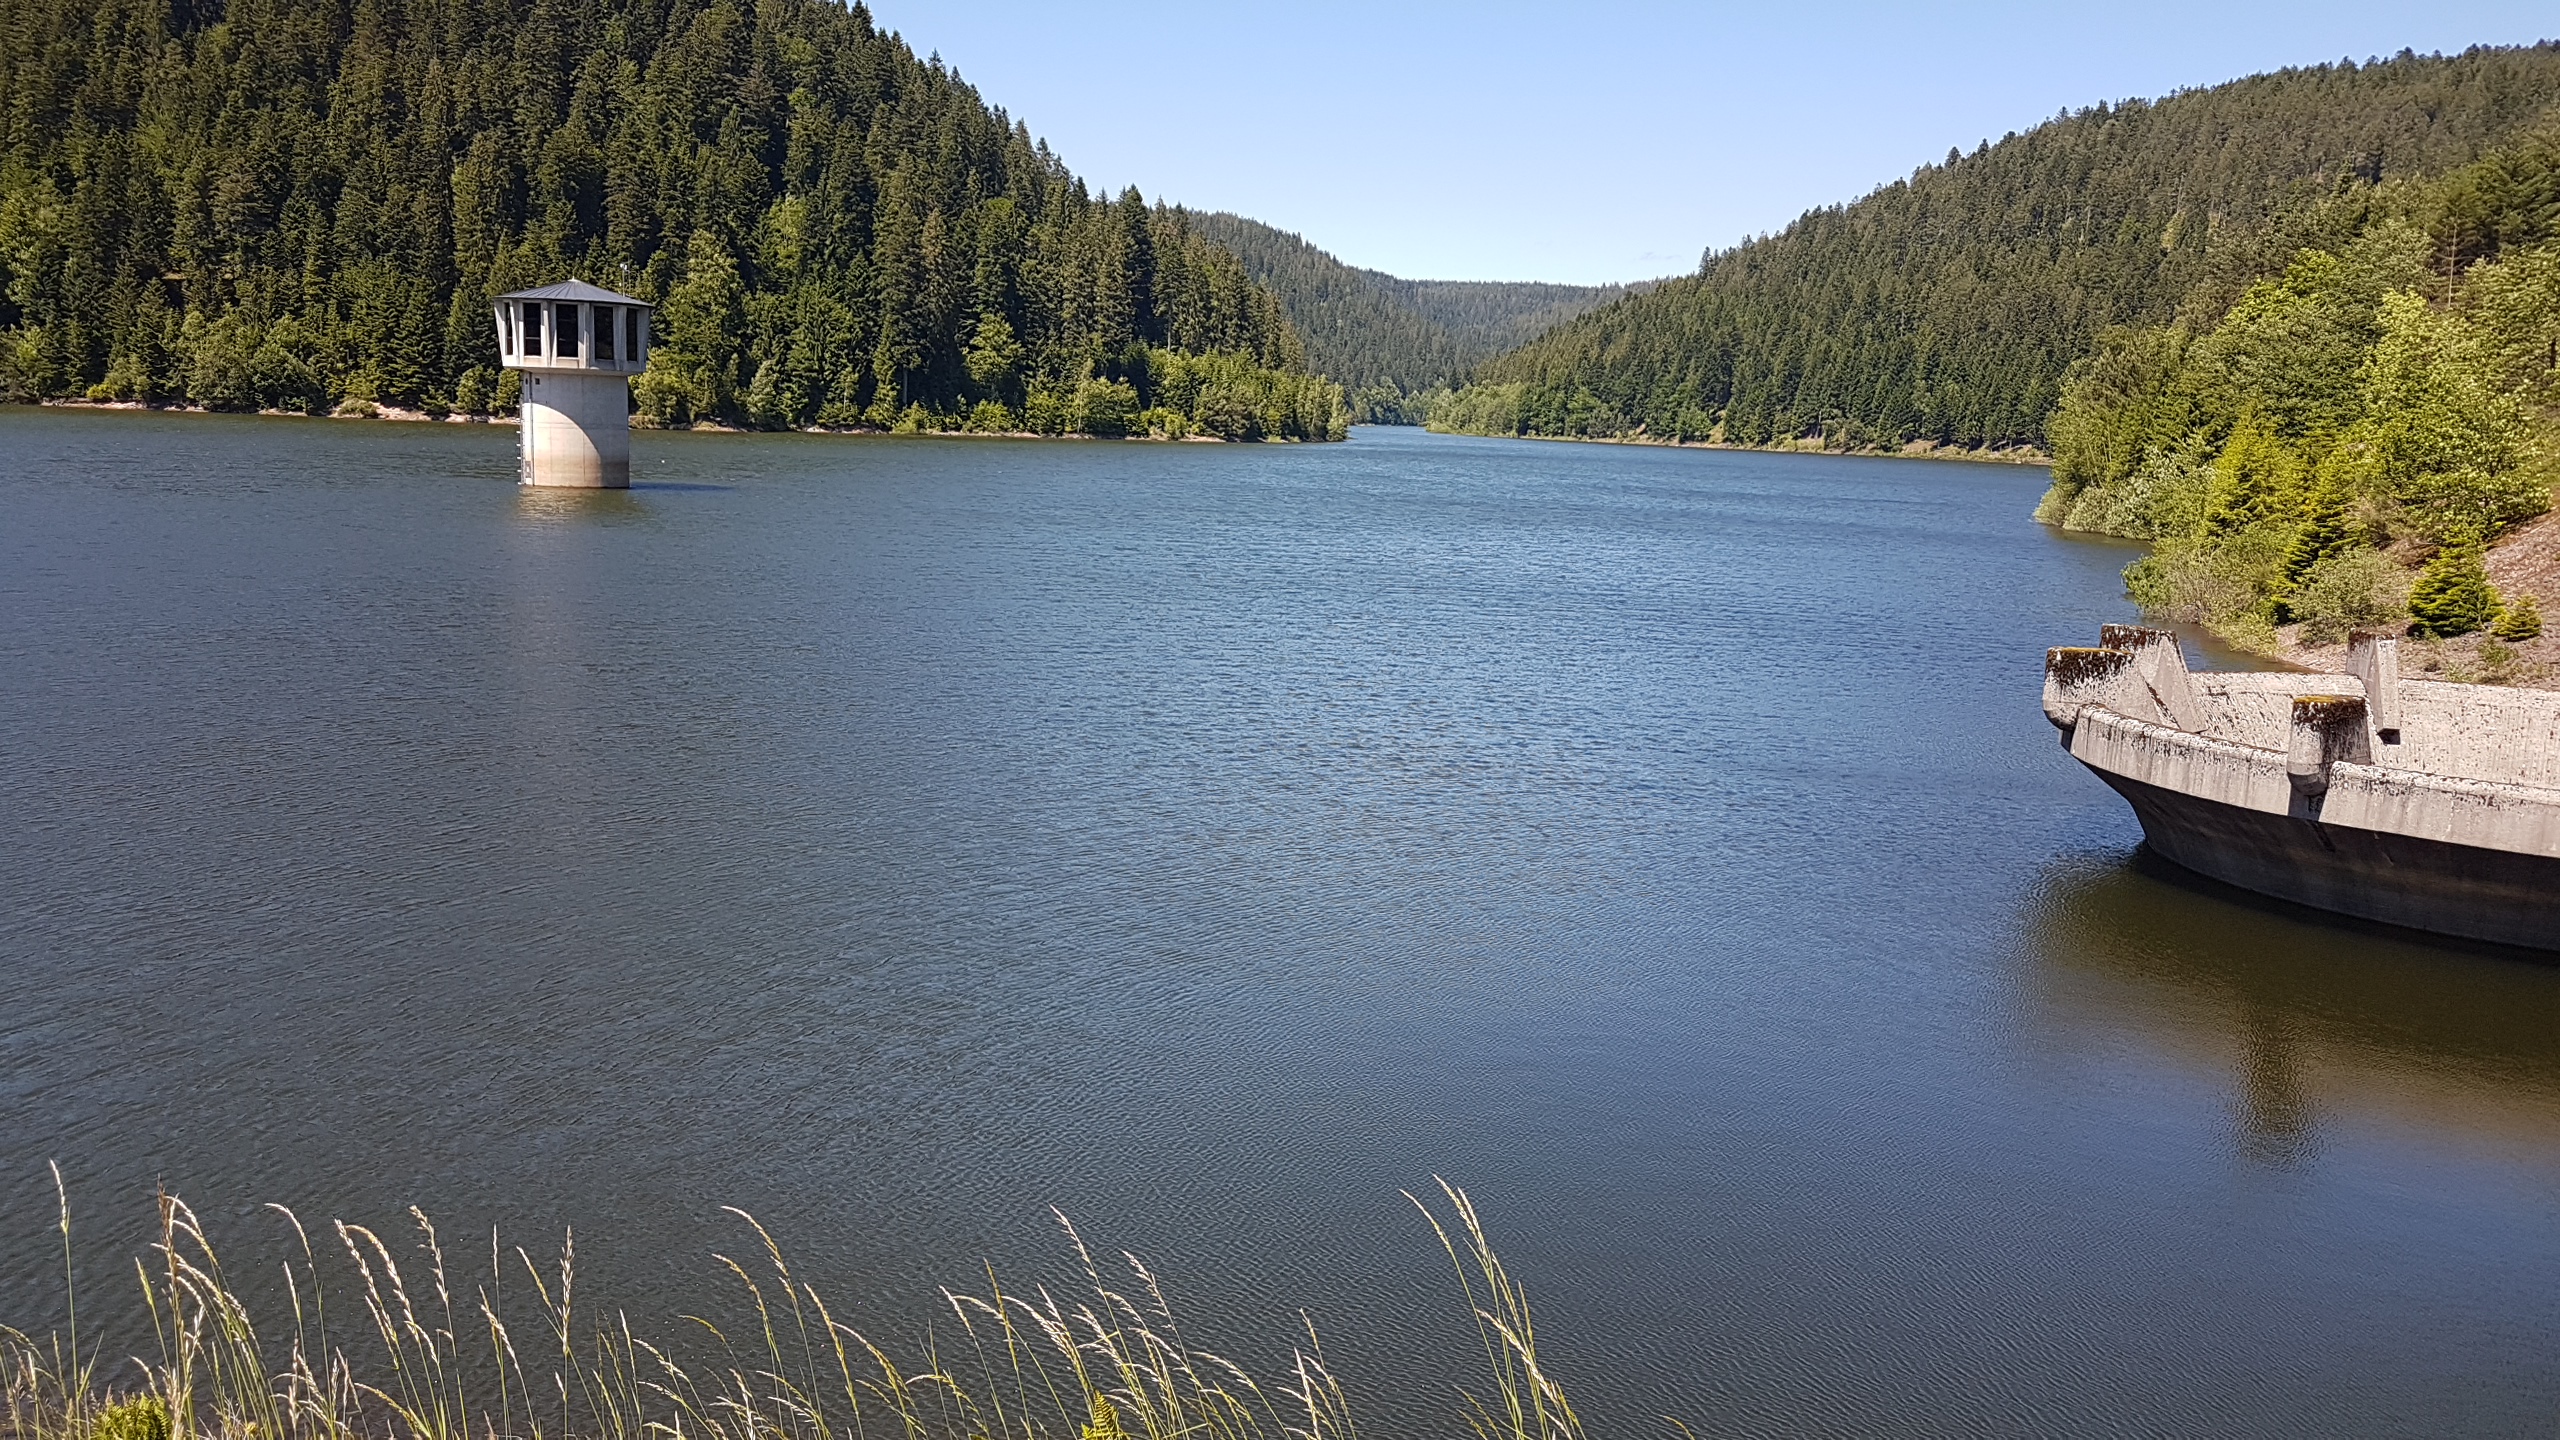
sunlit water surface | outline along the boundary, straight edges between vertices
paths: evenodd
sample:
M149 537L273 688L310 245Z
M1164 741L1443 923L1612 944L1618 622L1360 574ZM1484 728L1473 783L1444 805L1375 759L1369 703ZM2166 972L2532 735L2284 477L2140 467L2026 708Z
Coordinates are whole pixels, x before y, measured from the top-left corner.
M760 1215L842 1312L908 1334L987 1260L1026 1280L1064 1268L1050 1207L1155 1262L1209 1347L1267 1363L1307 1311L1378 1436L1452 1429L1473 1340L1444 1257L1400 1190L1467 1185L1534 1298L1548 1360L1599 1432L1924 1433L2541 1433L2560 1417L2560 971L2331 926L2187 883L2141 859L2130 813L2060 751L2035 702L2042 650L2128 616L2115 576L2128 554L2030 525L2041 471L1969 465L1474 441L1368 429L1345 446L1285 448L640 435L629 495L522 493L509 430L14 411L0 426L0 1322L56 1324L61 1298L46 1158L60 1159L81 1212L83 1303L134 1344L129 1255L161 1182L204 1204L243 1269L279 1254L263 1200L393 1226L414 1202L485 1252L489 1225L539 1249L574 1224L588 1291L661 1331L732 1300L710 1255L750 1244L723 1204Z

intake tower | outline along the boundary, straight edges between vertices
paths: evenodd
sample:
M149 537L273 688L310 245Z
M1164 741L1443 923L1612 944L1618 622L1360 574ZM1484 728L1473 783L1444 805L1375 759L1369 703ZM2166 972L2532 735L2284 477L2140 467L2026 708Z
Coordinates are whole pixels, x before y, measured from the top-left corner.
M651 306L646 302L574 280L497 297L494 310L503 366L522 372L521 427L521 481L528 485L594 488L629 487L629 377L644 370L648 356Z

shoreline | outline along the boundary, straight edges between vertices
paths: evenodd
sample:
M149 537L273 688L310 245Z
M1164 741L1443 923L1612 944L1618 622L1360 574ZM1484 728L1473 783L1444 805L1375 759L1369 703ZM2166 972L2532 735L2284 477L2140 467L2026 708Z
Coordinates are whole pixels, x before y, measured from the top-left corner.
M1108 436L1079 432L1052 434L1029 431L911 430L813 425L789 430L764 430L702 422L674 426L639 422L635 415L634 431L752 435L794 434L868 437L1102 442L1119 441L1178 444L1254 444L1291 445L1317 442L1273 436L1254 441L1231 441L1216 435L1159 436L1151 434ZM365 421L422 424L473 424L517 428L521 423L518 415L475 415L453 412L440 417L422 410L369 402L361 410L344 408L326 413L279 409L217 410L197 405L53 398L21 403L37 409L78 409L188 415L220 415L324 421Z
M1905 458L2048 467L2052 456L2028 446L1968 449L1916 441L1891 449L1881 447L1833 448L1820 443L1776 442L1765 445L1742 445L1713 440L1686 441L1639 435L1609 436L1562 436L1529 434L1481 435L1459 430L1434 430L1428 425L1420 427L1436 434L1572 443L1717 450L1744 453L1786 454L1791 453L1880 458Z
M2050 456L2029 446L1970 450L1915 441L1896 449L1869 447L1850 449L1795 442L1749 446L1717 441L1679 441L1640 436L1481 435L1421 426L1376 425L1382 429L1417 429L1428 433L1472 438L1515 439L1547 442L1716 450L1739 453L1828 455L1867 458L1917 459L2025 466L2050 465ZM1128 441L1181 444L1260 444L1287 445L1319 443L1282 437L1237 442L1213 435L1158 436L1153 434L1108 436L1079 432L1052 434L1032 431L902 430L865 426L837 427L813 425L786 430L760 430L705 421L671 426L643 422L635 415L632 429L670 433L805 435L1049 441ZM216 410L201 405L49 398L26 403L32 408L101 410L194 415L220 414L314 420L354 420L425 424L472 424L518 427L517 415L447 413L441 417L422 410L367 401L361 409L342 408L328 413L275 409L248 411Z

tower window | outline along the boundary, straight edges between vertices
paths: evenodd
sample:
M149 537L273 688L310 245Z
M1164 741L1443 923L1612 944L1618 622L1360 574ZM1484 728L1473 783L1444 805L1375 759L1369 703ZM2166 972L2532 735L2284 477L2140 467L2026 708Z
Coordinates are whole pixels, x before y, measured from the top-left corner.
M643 359L642 350L644 310L633 306L624 312L626 342L624 352L626 359L635 364Z
M615 351L614 306L595 306L594 317L595 343L594 358L601 363L615 361Z
M501 341L502 353L512 355L516 353L514 314L515 309L514 305L503 304L498 307L499 337Z
M579 353L579 327L578 306L564 302L558 306L556 314L555 353L559 358L576 358Z
M538 304L527 304L522 307L523 327L523 354L528 357L539 357L543 352L543 307Z

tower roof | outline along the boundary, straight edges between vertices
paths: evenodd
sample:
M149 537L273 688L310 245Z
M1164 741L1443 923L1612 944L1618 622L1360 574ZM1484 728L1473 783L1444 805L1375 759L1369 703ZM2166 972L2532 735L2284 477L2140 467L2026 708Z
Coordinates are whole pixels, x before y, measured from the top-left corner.
M653 308L648 302L607 290L576 279L571 279L543 287L510 292L496 298L510 300L561 301Z

